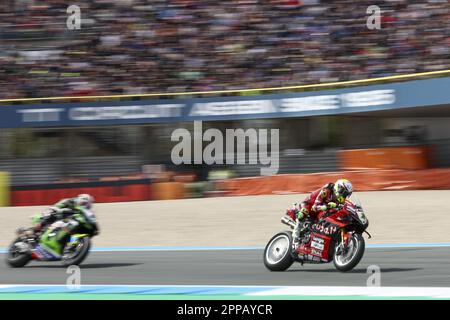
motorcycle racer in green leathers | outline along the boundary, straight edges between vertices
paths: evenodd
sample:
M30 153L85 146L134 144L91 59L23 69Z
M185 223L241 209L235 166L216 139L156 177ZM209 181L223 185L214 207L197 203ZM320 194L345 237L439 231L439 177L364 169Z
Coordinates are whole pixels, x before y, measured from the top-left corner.
M57 255L61 255L64 246L69 240L71 235L78 233L88 233L94 235L98 235L99 231L95 216L91 211L94 201L93 197L87 194L81 194L74 198L63 199L58 202L41 214L36 215L32 220L34 226L32 229L35 234L43 233L40 238L42 246L50 252Z

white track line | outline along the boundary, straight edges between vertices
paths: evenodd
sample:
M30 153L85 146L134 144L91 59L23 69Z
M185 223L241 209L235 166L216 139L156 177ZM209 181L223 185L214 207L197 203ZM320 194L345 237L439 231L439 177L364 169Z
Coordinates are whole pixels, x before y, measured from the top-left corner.
M353 287L335 286L331 287L317 286L292 286L267 290L245 294L252 296L337 296L357 296L380 297L421 297L444 298L450 298L450 287Z

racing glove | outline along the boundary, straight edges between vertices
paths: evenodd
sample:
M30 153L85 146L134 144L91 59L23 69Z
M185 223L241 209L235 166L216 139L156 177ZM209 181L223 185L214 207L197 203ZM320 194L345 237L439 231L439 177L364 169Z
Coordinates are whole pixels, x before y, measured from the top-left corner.
M308 216L309 213L307 209L306 208L301 208L298 212L297 214L297 218L298 220L302 220L304 217Z
M329 209L334 208L338 207L336 206L338 205L334 202L329 202L327 205L327 206Z

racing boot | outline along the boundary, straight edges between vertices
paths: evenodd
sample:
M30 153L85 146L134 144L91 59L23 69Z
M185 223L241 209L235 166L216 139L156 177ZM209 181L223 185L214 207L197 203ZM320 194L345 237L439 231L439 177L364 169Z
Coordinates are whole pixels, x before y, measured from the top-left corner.
M300 244L300 238L301 222L297 220L294 228L292 233L293 245L293 250L296 251Z
M308 217L308 213L309 213L307 209L304 207L297 211L297 215L296 224L294 228L292 236L293 238L293 248L296 252L300 244L300 241L302 236L302 232L305 228L304 229L305 224L304 224L303 220ZM296 208L299 206L296 204L294 204L294 207Z
M303 222L302 225L300 232L300 238L302 242L302 243L306 244L309 242L310 238L310 232L308 232L311 224L311 220L307 220Z

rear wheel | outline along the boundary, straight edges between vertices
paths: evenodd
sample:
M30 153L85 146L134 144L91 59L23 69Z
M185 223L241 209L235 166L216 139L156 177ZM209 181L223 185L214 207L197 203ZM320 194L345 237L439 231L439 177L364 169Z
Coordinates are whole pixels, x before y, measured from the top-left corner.
M336 244L335 252L333 260L335 266L337 270L344 272L352 270L360 261L363 256L365 249L365 241L362 235L358 233L354 233L350 239L348 244L346 248L342 248L340 243Z
M290 232L283 232L275 235L268 243L265 249L264 254L264 263L267 268L272 271L284 271L290 267L294 263L294 259L291 254L292 242L292 237Z
M80 238L76 245L67 244L63 251L63 253L61 261L63 266L79 265L84 261L88 254L90 250L90 239L86 237L87 238Z
M28 244L23 242L20 238L15 239L10 246L6 256L6 262L10 267L17 268L24 267L28 262L32 260L31 253L28 248Z

